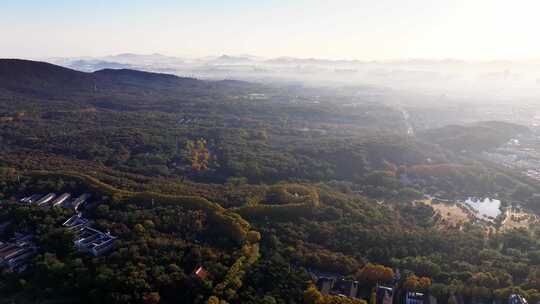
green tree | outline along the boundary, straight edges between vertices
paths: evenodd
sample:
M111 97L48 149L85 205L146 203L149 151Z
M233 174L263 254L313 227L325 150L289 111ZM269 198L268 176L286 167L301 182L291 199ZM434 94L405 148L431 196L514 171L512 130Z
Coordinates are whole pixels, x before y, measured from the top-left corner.
M323 297L321 293L319 292L315 286L312 285L308 287L308 289L304 292L303 297L303 303L306 304L319 304L323 303Z

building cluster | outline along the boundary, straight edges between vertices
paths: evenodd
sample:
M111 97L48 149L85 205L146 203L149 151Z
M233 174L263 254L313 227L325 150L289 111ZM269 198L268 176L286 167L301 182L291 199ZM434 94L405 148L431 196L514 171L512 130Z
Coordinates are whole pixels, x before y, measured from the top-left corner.
M79 210L83 205L88 203L91 196L88 192L74 197L71 193L65 193L58 195L54 193L46 194L33 194L19 199L17 203L36 206L44 208L50 208L54 207L67 208L75 211L75 214L63 223L63 227L72 232L75 236L73 243L78 250L95 256L99 256L108 252L114 247L117 237L111 235L100 231L91 227L91 221L83 217ZM38 252L38 247L32 241L33 236L30 234L23 234L16 232L13 237L5 241L0 241L0 268L6 268L16 271L23 271L27 266L30 261ZM10 226L11 222L4 222L0 224L0 235Z
M81 205L85 203L89 200L91 196L89 193L85 193L78 196L73 196L69 193L64 193L60 195L56 195L55 193L49 193L45 195L43 194L34 194L22 198L18 201L23 204L31 204L42 207L47 208L56 207L69 208L77 211Z
M374 289L367 289L361 287L358 281L353 280L342 277L336 275L317 273L310 271L311 277L315 280L317 288L322 294L361 299L369 299L368 303L377 304L437 304L436 298L428 293L423 293L411 291L399 288L397 284L393 284L393 287L378 285ZM511 294L508 299L508 304L527 304L526 298L518 294ZM452 294L453 301L458 304L465 304L466 302L462 295L458 294ZM493 303L502 303L502 301Z
M117 237L111 235L90 227L91 222L88 220L82 217L81 213L77 213L64 222L63 225L67 229L75 234L74 244L77 249L95 256L99 256L110 251L114 247Z
M317 288L322 294L361 299L370 299L369 303L380 304L436 304L436 299L432 296L417 292L411 292L395 287L388 287L377 285L374 293L368 289L362 288L361 284L357 281L334 274L323 273L311 270L310 271L312 278L316 283ZM394 286L401 276L398 268L395 271L396 275L394 279Z
M317 288L324 294L340 295L353 298L357 298L359 296L358 291L359 293L359 285L358 281L350 280L341 278L327 277L320 277L317 281Z
M539 139L536 137L532 137L517 139L512 139L503 146L488 152L483 152L482 155L485 159L511 169L517 169L530 178L540 181L540 170L537 169L540 167L540 153L537 147L540 143Z
M32 235L29 234L25 235L16 233L13 238L6 242L0 242L0 267L5 267L12 270L17 271L21 271L27 268L27 264L30 260L37 252L37 248L32 241ZM2 223L0 226L6 227L8 223Z

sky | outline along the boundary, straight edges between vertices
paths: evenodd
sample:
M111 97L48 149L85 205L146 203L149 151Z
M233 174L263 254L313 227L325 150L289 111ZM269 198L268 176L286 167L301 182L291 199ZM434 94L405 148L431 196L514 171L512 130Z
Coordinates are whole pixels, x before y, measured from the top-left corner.
M174 56L203 56L227 54L233 55L248 54L265 57L293 56L336 59L387 60L412 58L482 60L505 59L540 59L540 42L538 38L540 1L536 0L285 0L172 1L166 0L97 0L91 1L69 0L0 0L0 58L29 58L102 56L123 53L159 53Z

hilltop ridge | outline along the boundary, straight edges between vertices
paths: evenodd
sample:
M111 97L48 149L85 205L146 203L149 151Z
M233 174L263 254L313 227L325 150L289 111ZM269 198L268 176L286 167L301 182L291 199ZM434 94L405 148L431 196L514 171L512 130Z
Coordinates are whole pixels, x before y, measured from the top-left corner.
M203 81L191 78L184 78L173 75L140 71L129 69L105 69L90 73L82 72L44 62L15 59L0 59L0 85L3 89L17 93L28 94L41 97L76 96L130 90L151 90L155 91L167 89L174 90L187 86L204 85Z

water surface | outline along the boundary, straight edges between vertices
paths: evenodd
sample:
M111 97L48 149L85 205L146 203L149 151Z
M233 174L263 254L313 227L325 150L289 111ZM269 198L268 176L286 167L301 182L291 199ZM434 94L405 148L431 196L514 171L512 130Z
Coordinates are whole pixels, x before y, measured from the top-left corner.
M492 218L496 218L501 212L500 208L501 204L500 200L488 198L481 199L477 198L471 198L471 197L464 201L464 203L472 208L477 211L480 217L486 219Z

